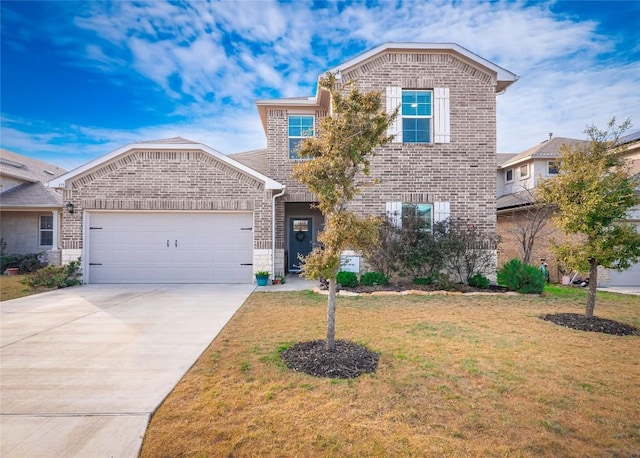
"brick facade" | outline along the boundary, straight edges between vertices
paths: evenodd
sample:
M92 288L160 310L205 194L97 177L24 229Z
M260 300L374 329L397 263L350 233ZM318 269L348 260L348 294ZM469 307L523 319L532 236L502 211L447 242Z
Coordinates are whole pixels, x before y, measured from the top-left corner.
M371 176L380 180L379 184L364 188L362 192L352 203L352 207L361 213L385 214L386 202L398 201L419 203L450 202L451 217L465 220L491 235L496 233L495 181L496 115L496 86L492 75L466 63L451 54L415 52L408 53L388 52L341 75L343 82L354 80L361 91L380 91L384 97L386 87L395 86L411 89L430 89L441 87L450 89L451 143L410 144L392 143L379 148L371 163ZM328 111L311 106L275 107L267 110L267 149L270 177L287 185L286 202L313 202L313 198L302 185L291 178L292 165L297 161L289 159L288 142L288 115L313 114L317 122Z
M144 211L198 212L227 211L254 211L254 248L262 253L271 247L271 191L265 191L263 183L239 170L235 169L202 151L173 151L168 149L164 151L128 151L115 159L70 180L64 192L64 201L74 203L75 213L63 212L62 240L65 260L71 253L78 254L83 247L83 211L89 210Z

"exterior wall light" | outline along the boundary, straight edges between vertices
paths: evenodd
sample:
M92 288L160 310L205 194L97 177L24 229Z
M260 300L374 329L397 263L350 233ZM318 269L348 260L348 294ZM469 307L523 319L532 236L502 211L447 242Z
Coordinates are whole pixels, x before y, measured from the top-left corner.
M72 202L68 202L66 205L66 209L70 214L74 214L74 206Z

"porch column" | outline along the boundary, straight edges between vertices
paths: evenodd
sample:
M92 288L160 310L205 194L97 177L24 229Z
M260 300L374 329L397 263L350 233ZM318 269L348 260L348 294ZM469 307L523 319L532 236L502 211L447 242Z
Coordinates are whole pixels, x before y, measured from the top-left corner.
M59 237L60 232L59 227L60 216L58 210L52 210L52 219L53 223L52 225L53 229L52 238L53 243L52 244L52 250L59 251L61 248Z

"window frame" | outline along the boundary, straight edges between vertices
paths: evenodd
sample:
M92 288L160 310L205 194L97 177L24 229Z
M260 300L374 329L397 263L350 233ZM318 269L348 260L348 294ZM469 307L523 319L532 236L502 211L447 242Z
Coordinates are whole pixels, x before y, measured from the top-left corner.
M520 179L528 179L530 176L530 168L528 163L527 163L520 165L519 169ZM523 168L526 168L526 174L523 174L522 172Z
M409 144L434 144L434 125L433 121L434 117L434 89L408 89L403 88L401 92L401 106L399 115L401 119L402 123L401 127L402 131L402 142ZM429 115L421 114L404 114L404 109L406 105L404 101L405 93L422 93L429 94ZM405 119L416 119L414 120L426 119L428 124L428 141L408 141L405 132ZM419 108L420 102L416 101L416 108Z
M547 176L555 176L559 175L560 160L550 160L546 162L546 166ZM551 164L555 164L555 169L558 171L554 172L551 172Z
M515 174L514 168L509 168L504 171L504 175L505 183L510 183L514 182L514 172ZM511 176L510 180L508 177L508 173L511 172Z
M315 135L315 125L316 119L315 115L309 114L289 114L287 120L287 127L288 149L288 156L289 160L305 160L305 159L298 157L297 153L291 147L291 140L293 139L297 140L295 149L297 150L298 145L307 138L314 137ZM301 130L299 135L291 135L291 118L306 118L311 118L311 129L310 135L305 135L304 136L305 132ZM301 122L300 129L304 127Z
M38 245L41 247L53 247L54 243L53 237L54 229L53 227L54 221L53 215L42 214L38 216ZM43 234L50 234L51 242L50 244L43 243ZM50 227L45 227L43 229L43 218L50 218L50 223L46 223L45 222L45 226L48 226L50 224Z

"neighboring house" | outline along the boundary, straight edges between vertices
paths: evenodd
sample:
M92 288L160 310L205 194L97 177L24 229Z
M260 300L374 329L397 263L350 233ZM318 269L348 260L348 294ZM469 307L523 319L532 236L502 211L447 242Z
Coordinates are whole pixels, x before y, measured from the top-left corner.
M512 233L536 223L536 217L532 209L531 203L535 198L535 190L542 180L555 177L558 173L558 160L563 144L572 147L587 145L590 141L558 137L554 137L518 154L497 154L497 230L501 240L498 258L498 266L511 259L523 257L521 249ZM561 272L555 262L550 249L550 239L562 237L550 219L536 236L531 263L539 264L544 259L548 265L551 281L561 281ZM599 284L603 286L640 286L640 263L621 273L602 268L599 274ZM626 146L622 155L629 163L634 173L640 173L640 131L620 139L620 143ZM640 209L633 209L630 213L630 221L640 226Z
M292 165L299 161L295 149L305 137L316 133L319 119L330 112L329 92L319 89L315 96L256 101L267 140L267 149L226 156L209 147L180 138L131 144L99 158L53 181L52 185L64 189L64 201L73 205L74 213L64 212L62 242L65 261L82 256L85 283L169 282L204 283L252 282L252 273L262 269L275 273L300 270L298 256L307 254L317 242L317 235L324 223L321 213L313 207L316 197L291 177ZM496 136L496 97L518 79L514 74L454 44L389 43L373 49L329 70L337 74L342 83L353 81L362 91L381 90L388 112L400 106L400 113L389 133L395 134L394 142L379 148L371 163L371 175L381 182L363 189L352 205L360 213L383 215L387 212L413 212L424 216L428 224L451 217L464 220L490 235L496 234L495 180ZM351 267L357 269L357 257Z
M62 195L42 184L67 172L57 166L1 149L0 154L0 236L6 244L5 253L10 254L21 254L45 252L49 263L60 264L60 215L63 206Z

